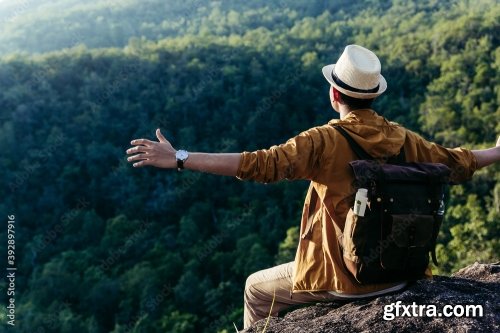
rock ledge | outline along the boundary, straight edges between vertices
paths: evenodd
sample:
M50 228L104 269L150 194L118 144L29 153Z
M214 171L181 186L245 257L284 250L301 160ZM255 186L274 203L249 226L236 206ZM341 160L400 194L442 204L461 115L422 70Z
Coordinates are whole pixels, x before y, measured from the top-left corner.
M482 264L476 263L460 270L450 277L440 276L435 276L430 280L420 280L410 286L405 290L398 293L365 300L350 302L319 303L290 312L283 317L270 319L266 333L314 333L391 332L451 332L455 333L484 332L500 332L500 263L492 264ZM444 305L481 305L483 309L483 316L441 317L426 317L425 314L430 308L425 308L423 317L396 317L392 320L384 320L384 315L391 317L385 307L398 301L405 306L416 304L415 310L418 314L418 305L435 305L437 312L443 312ZM266 320L262 320L243 332L248 333L261 333ZM396 314L393 306L392 314ZM399 308L400 315L403 310Z

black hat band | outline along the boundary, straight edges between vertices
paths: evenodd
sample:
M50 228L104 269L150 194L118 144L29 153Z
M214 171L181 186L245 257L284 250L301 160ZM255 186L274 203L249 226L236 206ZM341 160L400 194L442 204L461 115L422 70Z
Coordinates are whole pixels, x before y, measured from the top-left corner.
M374 88L366 90L364 89L360 89L352 87L341 80L336 75L333 70L332 71L331 75L333 80L338 86L342 88L353 92L362 93L376 93L379 89L380 84L379 84Z

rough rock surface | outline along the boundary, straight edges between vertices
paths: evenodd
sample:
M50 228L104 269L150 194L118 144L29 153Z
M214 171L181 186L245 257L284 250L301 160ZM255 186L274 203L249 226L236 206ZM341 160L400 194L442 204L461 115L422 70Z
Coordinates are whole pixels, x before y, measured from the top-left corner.
M436 276L430 280L420 280L398 293L365 300L349 302L320 303L289 312L283 317L271 318L265 331L267 333L307 333L334 332L338 333L367 332L451 332L455 333L466 332L500 332L500 263L492 264L483 264L475 263L457 272L450 277ZM444 305L483 305L483 316L441 317L426 317L425 312L423 317L396 317L392 320L384 320L384 307L399 301L404 305L410 305L414 302L418 305L435 305L438 313L443 311ZM266 321L262 320L243 332L247 333L262 332ZM398 312L403 313L402 307Z

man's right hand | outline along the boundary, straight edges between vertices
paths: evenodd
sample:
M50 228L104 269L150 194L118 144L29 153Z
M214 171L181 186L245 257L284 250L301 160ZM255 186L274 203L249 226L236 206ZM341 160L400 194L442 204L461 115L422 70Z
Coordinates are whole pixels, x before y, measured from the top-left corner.
M131 141L131 144L135 146L127 150L126 153L131 156L126 159L130 162L134 162L132 166L136 167L151 166L162 168L177 168L177 164L175 155L176 151L170 143L161 133L160 129L156 129L156 135L159 141L158 142L145 139L136 139Z
M479 169L480 168L490 165L490 164L500 162L500 136L497 140L496 147L491 148L487 149L476 150L472 150L472 152L475 156L477 161L477 165Z

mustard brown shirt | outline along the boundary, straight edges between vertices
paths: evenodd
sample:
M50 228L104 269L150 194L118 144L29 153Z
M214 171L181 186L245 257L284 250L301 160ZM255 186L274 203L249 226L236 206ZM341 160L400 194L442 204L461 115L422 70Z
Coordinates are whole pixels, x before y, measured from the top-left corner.
M348 203L355 191L352 185L353 175L348 163L357 158L344 137L331 125L341 125L364 150L375 158L381 158L397 155L403 146L407 162L440 162L452 168L452 180L459 182L469 179L477 168L476 159L470 150L460 148L450 149L427 141L415 133L380 116L371 109L351 111L343 120L332 120L326 125L315 127L301 133L283 144L266 149L243 153L237 174L237 178L267 183L283 180L306 179L311 181L304 203L301 225L301 235L308 233L310 237L300 239L296 253L292 292L311 291L333 291L350 294L363 294L387 288L395 284L359 284L343 266L338 235L334 224L342 231L349 208ZM317 194L316 206L310 209L311 197ZM309 230L305 230L309 217L313 221Z

